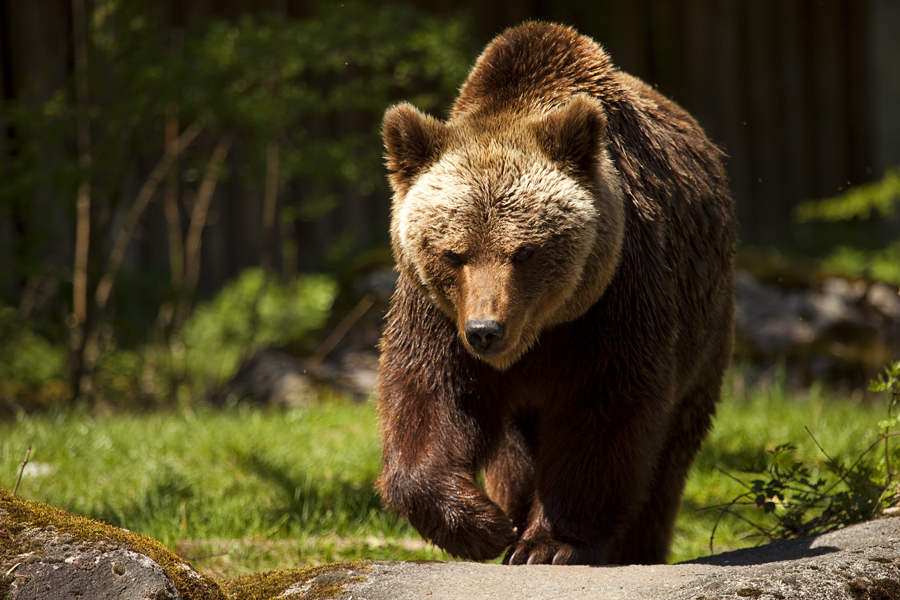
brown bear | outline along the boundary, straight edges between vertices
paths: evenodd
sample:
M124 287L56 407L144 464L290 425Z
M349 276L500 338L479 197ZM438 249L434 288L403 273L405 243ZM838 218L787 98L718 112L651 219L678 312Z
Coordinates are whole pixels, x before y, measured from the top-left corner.
M664 562L688 470L711 424L731 350L733 314L733 255L737 228L720 152L685 111L642 82L616 69L599 44L569 28L534 21L504 32L483 50L444 123L404 103L387 110L382 127L393 193L391 238L400 276L384 331L377 393L383 438L383 469L378 485L385 503L441 548L466 559L487 560L507 550L505 563L599 564Z

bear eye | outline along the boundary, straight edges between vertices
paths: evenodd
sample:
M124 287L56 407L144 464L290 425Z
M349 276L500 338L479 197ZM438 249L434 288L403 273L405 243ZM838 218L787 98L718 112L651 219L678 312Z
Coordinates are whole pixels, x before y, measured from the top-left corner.
M450 250L444 250L442 253L442 258L449 266L454 267L459 267L463 265L463 260L462 256Z
M519 248L513 256L512 260L516 264L521 264L527 261L534 254L535 248L530 244L525 244Z

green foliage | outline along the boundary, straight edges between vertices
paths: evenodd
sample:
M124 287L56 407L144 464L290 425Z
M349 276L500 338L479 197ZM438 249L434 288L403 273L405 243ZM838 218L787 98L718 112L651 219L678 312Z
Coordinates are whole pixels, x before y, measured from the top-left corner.
M887 418L880 422L879 426L886 440L890 435L890 431L900 425L900 415L893 415L893 410L900 402L900 361L897 361L885 369L884 373L874 380L870 382L869 390L878 393L886 393L890 396L887 402ZM890 464L886 464L889 475L891 472ZM885 457L886 463L890 460L887 453Z
M133 349L117 346L112 339L99 358L95 375L95 396L106 403L125 408L141 403L171 403L176 400L188 403L209 396L236 374L242 360L265 346L283 346L301 343L327 322L337 291L337 282L325 275L304 275L285 283L273 278L266 279L260 269L247 269L210 301L201 304L194 310L181 332L168 344L145 344ZM0 336L6 343L0 347L0 407L32 409L66 401L70 399L66 349L49 341L34 329L31 323L17 320L14 309L0 305Z
M886 222L894 217L896 207L900 201L900 167L888 171L880 181L853 187L835 197L803 203L796 210L796 220L812 230L810 237L817 239L817 246L825 241L827 247L822 258L822 267L831 272L866 276L900 286L900 244L891 233L891 225L885 226Z
M839 455L830 456L806 428L824 458L824 462L799 459L794 444L782 444L767 450L764 467L746 471L754 477L747 482L722 471L741 485L745 490L722 508L710 541L711 546L720 520L727 515L743 521L759 536L768 541L822 533L873 518L883 510L900 502L900 492L891 467L892 455L898 454L890 448L889 440L900 433L891 430L899 421L890 414L900 399L900 360L888 368L883 376L871 383L871 391L888 392L888 418L879 422L879 432L870 444L850 462ZM883 444L884 457L879 462L873 451Z
M105 352L98 363L96 376L97 396L112 404L127 407L137 400L168 404L176 403L191 404L202 398L210 398L235 375L242 361L263 347L295 345L303 342L327 321L337 290L337 282L325 275L303 275L286 283L265 277L261 269L247 269L234 281L227 285L211 300L196 307L184 327L166 344L148 344L133 351L114 347Z
M354 0L339 3L320 0L311 3L309 17L300 20L273 14L241 17L238 21L206 20L200 28L184 31L164 27L153 4L114 1L96 10L89 28L90 106L78 107L69 86L54 91L46 101L37 103L30 97L0 105L15 135L15 152L0 164L0 207L14 207L23 216L39 209L72 218L76 187L84 176L91 181L95 213L107 215L94 224L97 238L109 237L117 213L128 209L143 175L163 154L164 122L174 116L182 130L195 121L204 123L204 134L184 155L177 180L183 194L197 193L201 173L215 139L229 131L239 139L241 158L235 166L251 195L261 196L270 141L279 144L279 184L297 186L285 206L287 219L309 219L329 209L349 190L366 196L387 191L381 171L381 144L377 133L383 112L390 103L406 97L429 111L450 100L472 57L471 43L460 20L426 16L403 3L375 4ZM31 260L17 266L29 274L37 269L37 250L57 235L49 219L36 219L23 243ZM93 162L87 170L79 166L73 143L79 117L90 119Z
M890 408L894 407L900 400L900 361L899 361L886 368L884 373L870 383L870 390L876 392L888 392L891 396L889 403ZM892 422L890 425L897 424Z
M796 209L796 216L800 223L814 220L841 221L856 219L867 219L877 213L888 217L893 216L895 205L900 202L900 169L894 169L887 172L882 180L872 183L853 187L840 195L827 199L803 203Z
M36 385L65 373L65 351L52 345L48 341L31 329L23 325L16 315L15 309L0 304L0 339L5 340L0 347L0 380L16 379L28 385Z
M188 348L215 353L217 349L247 343L254 349L267 345L279 345L300 338L322 325L327 317L336 292L336 283L325 275L305 275L285 284L269 279L267 282L261 269L247 269L233 282L223 288L213 300L197 307L183 330L183 341Z
M241 359L266 346L278 346L301 340L326 322L337 291L335 280L323 275L306 275L284 284L272 279L266 280L261 269L247 269L236 280L222 289L214 299L197 307L186 324L181 335L184 354L184 367L193 392L197 393L210 383L219 384L236 374Z
M203 36L192 37L186 42L183 69L190 69L177 80L196 82L183 94L191 100L191 112L211 114L214 120L239 132L249 145L258 177L266 157L265 146L273 136L281 142L281 181L305 181L306 199L299 207L299 215L307 219L327 208L337 197L338 189L350 186L365 196L383 188L377 130L386 105L406 95L425 108L432 109L449 96L465 72L470 57L462 23L422 16L407 5L393 3L378 7L358 1L340 3L316 1L314 19L292 20L276 15L242 18L235 24L222 21L213 23Z
M826 532L873 518L878 510L886 507L883 478L872 464L862 462L862 456L849 466L843 460L828 456L824 465L816 465L815 470L819 475L813 476L813 466L794 458L796 447L790 444L783 444L766 451L766 464L764 469L751 473L757 477L748 482L738 481L747 490L722 509L722 515L732 515L742 520L766 541L771 541ZM758 515L752 516L734 511L737 505L754 506ZM828 474L822 477L821 470Z
M66 360L67 356L65 349L51 343L27 323L18 318L13 308L0 304L0 338L3 342L0 346L0 408L5 404L13 405L28 404L42 406L50 405L65 399L68 393Z
M781 368L758 375L739 364L729 371L723 389L723 399L718 408L714 425L695 462L687 482L673 542L671 561L686 560L711 553L710 534L715 533L713 552L717 553L759 544L759 532L739 517L721 513L735 498L747 492L750 479L762 479L775 445L791 440L796 449L779 459L800 461L810 467L810 481L826 476L826 459L807 430L814 432L818 439L828 440L828 447L833 456L857 456L865 450L875 426L884 416L883 410L875 404L851 401L818 383L801 392L791 389ZM756 508L754 497L747 497L731 508L734 514L771 526L775 518ZM723 473L738 474L734 479ZM769 443L762 446L761 437Z
M862 274L893 285L900 285L900 241L896 241L879 250L868 250L846 245L840 245L831 253L822 259L822 267L830 272L853 274Z

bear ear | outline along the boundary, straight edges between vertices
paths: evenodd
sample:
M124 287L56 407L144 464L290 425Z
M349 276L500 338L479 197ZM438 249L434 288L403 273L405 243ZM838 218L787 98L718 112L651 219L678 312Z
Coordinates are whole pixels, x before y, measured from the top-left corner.
M386 166L392 173L389 178L394 190L406 193L413 178L426 167L436 161L442 151L447 135L446 125L433 117L424 114L408 103L401 103L388 110L383 120L382 135L386 150Z
M590 173L597 166L597 158L604 144L607 119L600 101L584 94L579 94L569 102L534 121L531 126L542 150L551 158L576 173Z

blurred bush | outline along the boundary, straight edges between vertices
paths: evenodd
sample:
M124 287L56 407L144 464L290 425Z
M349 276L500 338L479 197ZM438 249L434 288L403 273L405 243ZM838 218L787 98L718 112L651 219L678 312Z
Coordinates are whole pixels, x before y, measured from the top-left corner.
M107 346L99 360L94 380L96 400L109 407L132 408L139 406L187 403L210 397L235 375L243 359L263 347L310 344L312 335L327 322L338 287L333 279L324 275L304 275L285 283L265 276L261 269L247 269L211 300L196 307L182 331L167 344L148 343L136 348L117 347L113 342ZM69 400L67 349L50 342L28 322L17 319L15 311L7 306L0 306L0 336L5 342L0 348L0 414L49 407Z
M116 350L104 355L97 373L98 395L109 403L131 405L135 404L186 405L201 399L212 399L236 373L242 361L261 348L271 346L302 347L311 343L311 336L327 322L338 286L333 279L324 275L302 275L286 283L266 276L260 268L244 270L237 279L227 285L211 300L196 307L182 330L170 337L168 344L149 344L136 351Z
M242 360L263 347L297 344L326 323L336 294L337 286L334 280L324 275L304 275L285 284L266 279L261 269L248 269L234 282L228 285L210 302L202 304L195 309L183 330L180 342L183 346L185 378L191 392L195 394L211 384L214 388L224 383L236 373Z
M900 201L900 167L888 171L882 179L874 183L853 187L838 196L802 204L796 209L796 217L799 223L809 226L806 235L817 240L810 240L810 245L817 246L817 253L821 256L822 266L826 271L849 275L861 275L900 286L900 242L897 238L900 231L896 218L896 208Z
M69 394L67 375L67 348L51 343L28 323L19 318L16 310L0 303L0 389L0 417L16 405L26 404L30 406L47 407L66 399Z

